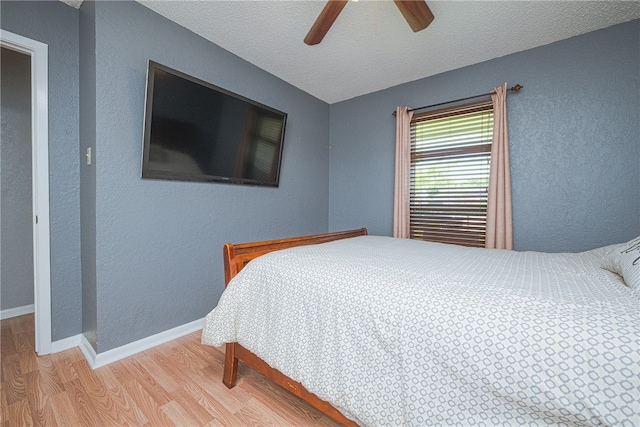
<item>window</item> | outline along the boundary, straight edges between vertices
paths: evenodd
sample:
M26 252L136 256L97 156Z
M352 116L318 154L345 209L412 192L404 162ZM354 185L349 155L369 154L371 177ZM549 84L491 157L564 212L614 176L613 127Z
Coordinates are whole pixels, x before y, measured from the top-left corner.
M458 244L467 246L484 247L486 223L487 195L493 126L493 108L490 101L414 115L411 125L410 237L416 239Z

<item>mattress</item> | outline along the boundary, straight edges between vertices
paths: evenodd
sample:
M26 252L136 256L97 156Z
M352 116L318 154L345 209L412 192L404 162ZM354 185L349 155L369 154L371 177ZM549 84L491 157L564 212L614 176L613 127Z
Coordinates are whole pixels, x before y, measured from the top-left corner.
M557 254L481 249L378 236L363 236L316 245L296 247L267 254L251 261L230 283L216 307L207 315L201 342L216 346L229 342L237 342L341 411L344 415L362 425L640 425L640 299L627 288L620 277L599 267L609 247L576 254Z

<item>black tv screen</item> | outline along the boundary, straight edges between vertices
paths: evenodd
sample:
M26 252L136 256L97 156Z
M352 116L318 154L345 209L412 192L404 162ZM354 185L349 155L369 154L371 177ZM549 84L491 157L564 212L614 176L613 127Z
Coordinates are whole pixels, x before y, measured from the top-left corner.
M149 60L147 84L141 177L145 178L278 186L285 127L287 114L243 97Z

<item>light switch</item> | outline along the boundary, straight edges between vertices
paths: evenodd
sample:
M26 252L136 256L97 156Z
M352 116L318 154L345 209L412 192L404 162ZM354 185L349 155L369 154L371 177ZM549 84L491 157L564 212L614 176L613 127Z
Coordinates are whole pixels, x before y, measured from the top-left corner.
M86 163L87 165L91 165L92 163L92 151L91 147L88 147L86 153Z

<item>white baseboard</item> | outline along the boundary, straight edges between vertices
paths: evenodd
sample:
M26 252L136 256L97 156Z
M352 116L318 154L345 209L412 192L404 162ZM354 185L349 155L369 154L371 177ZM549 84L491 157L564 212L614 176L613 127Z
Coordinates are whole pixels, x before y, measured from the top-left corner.
M0 320L2 320L14 317L22 316L22 315L34 313L34 304L30 304L24 306L0 310Z
M120 347L97 354L92 346L83 334L80 337L79 346L92 369L96 369L135 354L202 329L204 322L204 318L171 329Z
M52 342L51 349L51 353L56 353L60 352L76 347L80 346L82 334L72 336L64 339Z
M199 330L203 328L204 322L203 318L191 322L120 347L101 353L97 354L92 346L83 334L73 336L60 340L51 343L51 352L56 353L70 349L75 347L79 347L93 370L135 354ZM0 310L0 320L19 316L34 313L34 304L25 306Z
M84 334L80 334L80 340L79 347L86 359L92 369L96 369L95 363L97 356L95 350L92 346L87 339Z

